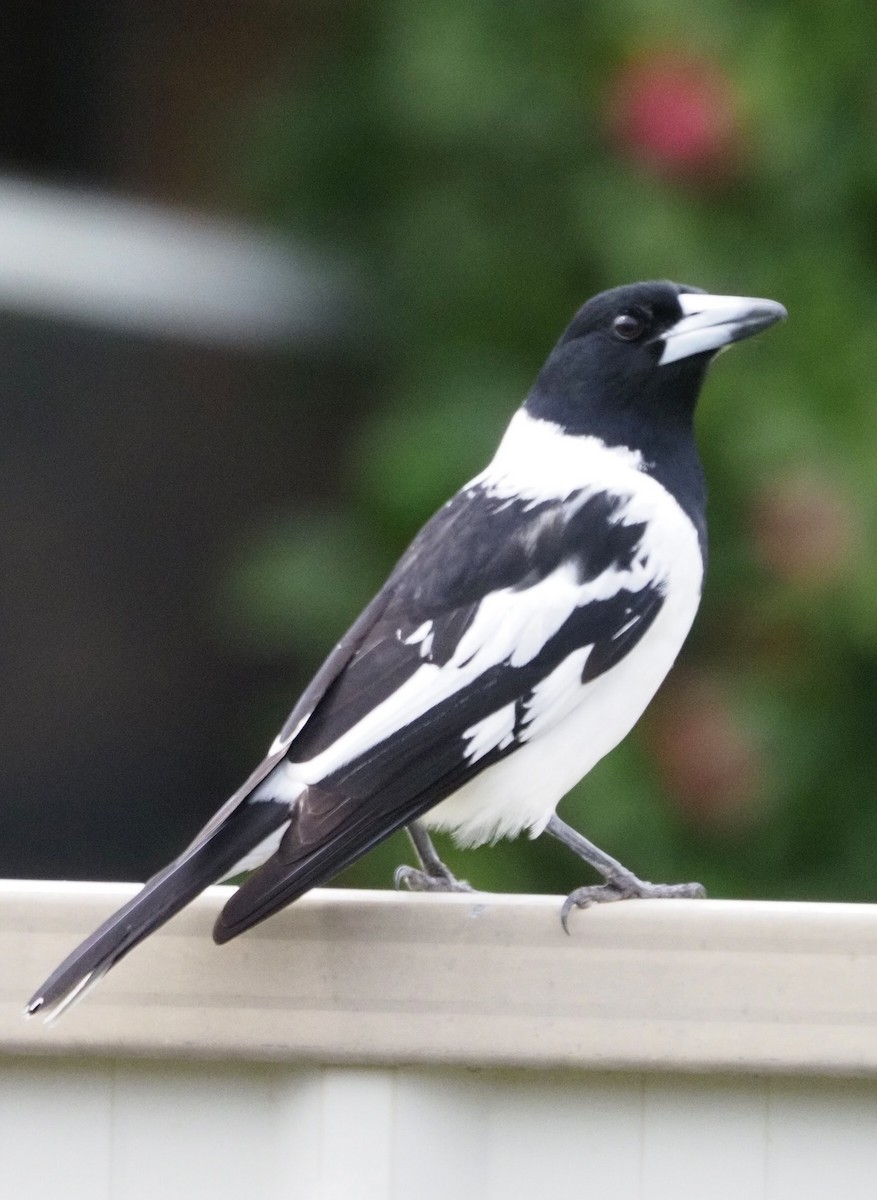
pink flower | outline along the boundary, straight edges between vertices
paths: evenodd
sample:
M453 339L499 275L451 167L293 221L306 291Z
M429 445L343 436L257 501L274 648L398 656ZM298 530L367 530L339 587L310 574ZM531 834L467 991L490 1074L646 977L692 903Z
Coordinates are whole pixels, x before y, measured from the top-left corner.
M726 180L735 173L740 158L741 134L732 87L727 77L713 62L676 53L660 53L636 60L623 71L613 88L608 107L609 126L616 144L629 157L657 173L667 177L715 184Z

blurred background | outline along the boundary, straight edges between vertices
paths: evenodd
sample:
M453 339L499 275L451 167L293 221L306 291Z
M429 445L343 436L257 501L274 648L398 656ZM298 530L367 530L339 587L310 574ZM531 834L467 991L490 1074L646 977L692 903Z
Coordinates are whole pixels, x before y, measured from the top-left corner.
M260 758L301 687L423 521L490 457L502 429L573 310L597 289L660 276L718 291L775 297L791 311L787 325L721 359L712 372L698 417L710 493L711 561L703 609L681 660L636 732L564 802L564 817L648 879L704 881L713 896L870 900L877 897L877 559L874 552L877 472L877 9L861 0L679 0L587 1L250 0L246 5L135 4L130 0L17 0L8 6L0 52L0 635L3 655L0 875L142 880L178 850ZM585 880L562 847L525 841L461 854L442 843L451 866L481 888L565 892ZM339 880L384 888L409 851L400 834Z

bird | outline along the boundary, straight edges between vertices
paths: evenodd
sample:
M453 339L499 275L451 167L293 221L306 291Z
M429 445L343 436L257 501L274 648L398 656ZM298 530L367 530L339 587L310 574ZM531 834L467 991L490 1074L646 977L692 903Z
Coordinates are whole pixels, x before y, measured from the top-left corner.
M226 902L214 926L214 941L223 944L330 879L396 830L406 827L420 865L399 867L395 884L415 890L471 891L447 869L432 844L431 831L448 830L463 848L521 834L553 836L598 872L603 882L576 888L561 907L564 928L573 909L630 897L700 897L700 884L652 884L639 878L557 816L557 803L632 729L676 659L699 607L707 555L706 488L695 440L694 411L708 367L719 351L786 318L785 307L771 300L713 294L692 286L657 280L613 288L591 298L579 309L546 360L486 468L458 490L419 531L375 597L332 650L297 702L263 761L182 852L66 958L29 999L25 1012L55 1017L98 982L114 964L211 884L251 872Z

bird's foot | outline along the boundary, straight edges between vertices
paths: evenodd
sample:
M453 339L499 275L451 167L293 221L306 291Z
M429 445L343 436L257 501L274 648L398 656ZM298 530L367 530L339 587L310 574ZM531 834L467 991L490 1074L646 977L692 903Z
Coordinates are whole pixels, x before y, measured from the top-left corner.
M667 884L655 884L640 880L632 874L608 879L604 884L578 887L564 901L561 911L561 920L564 930L568 933L568 922L570 914L574 908L584 909L594 904L605 903L634 898L667 899L700 899L706 896L705 888L699 883Z
M418 869L405 865L399 866L394 873L394 883L397 891L404 886L409 890L417 892L473 892L474 890L469 883L463 880L458 880L444 864L440 862L434 865L430 864L428 869Z
M404 886L412 891L429 892L471 892L475 890L466 881L458 880L440 858L425 827L416 819L405 826L420 864L420 870L406 865L398 867L394 874L394 882L397 890Z

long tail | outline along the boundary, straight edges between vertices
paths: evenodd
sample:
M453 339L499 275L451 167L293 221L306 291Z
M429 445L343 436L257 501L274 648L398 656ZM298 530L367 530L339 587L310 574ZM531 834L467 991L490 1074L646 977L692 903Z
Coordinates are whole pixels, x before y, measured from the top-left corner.
M113 965L157 928L170 919L207 886L226 877L247 854L289 820L289 803L270 799L246 800L230 810L220 823L208 825L204 833L177 859L150 879L139 893L106 921L61 963L30 999L26 1008L27 1016L43 1012L53 1020L100 980Z

